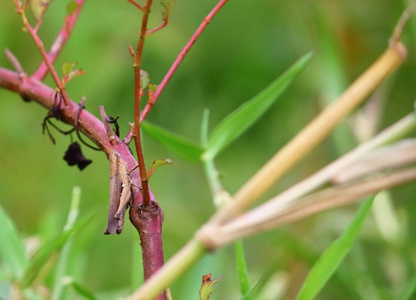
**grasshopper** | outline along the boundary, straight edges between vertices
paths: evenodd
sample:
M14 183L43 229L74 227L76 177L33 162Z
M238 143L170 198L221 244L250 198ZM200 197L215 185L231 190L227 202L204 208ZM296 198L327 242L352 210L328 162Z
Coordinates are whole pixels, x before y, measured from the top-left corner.
M128 171L126 164L114 149L109 155L110 167L110 198L108 220L107 228L104 233L107 234L119 234L122 232L124 223L124 218L127 207L130 204L132 195L131 188L133 184Z

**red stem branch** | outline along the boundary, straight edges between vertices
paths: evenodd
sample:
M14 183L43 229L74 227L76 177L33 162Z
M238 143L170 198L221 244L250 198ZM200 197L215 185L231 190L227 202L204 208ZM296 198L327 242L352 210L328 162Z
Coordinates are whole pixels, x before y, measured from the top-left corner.
M128 2L129 2L142 11L144 11L144 7L143 7L133 0L128 0Z
M168 18L165 18L162 24L159 26L153 29L149 30L148 29L147 36L149 36L154 33L162 29L167 26L168 22Z
M151 5L152 5L152 0L147 0L146 4L143 8L143 15L139 39L134 62L135 86L134 95L135 99L134 110L134 125L133 130L135 139L135 143L140 173L143 192L143 202L144 206L148 206L150 204L150 200L148 188L148 182L142 146L141 140L140 125L140 108L142 92L141 82L140 77L140 73L143 50L146 34Z
M39 49L45 63L52 76L54 81L58 88L64 100L65 105L69 105L70 101L64 86L61 81L54 68L53 65L49 59L44 47L43 43L37 34L36 30L32 28L27 19L25 15L25 11L22 8L19 2L15 1L16 6L19 14L21 14L24 26L25 26L32 37L36 44Z
M78 18L82 9L85 0L76 0L77 5L78 5L74 12L71 15L66 17L63 25L57 36L50 50L47 55L49 61L53 64L59 55L71 34L71 33ZM48 71L48 67L43 60L41 64L36 71L36 72L31 76L41 81L43 80L46 75Z
M198 28L184 48L182 50L165 76L155 92L153 96L153 101L149 101L146 105L142 112L141 116L141 120L144 120L147 116L154 104L174 73L188 52L207 26L218 12L229 0L221 0L211 11L203 21Z

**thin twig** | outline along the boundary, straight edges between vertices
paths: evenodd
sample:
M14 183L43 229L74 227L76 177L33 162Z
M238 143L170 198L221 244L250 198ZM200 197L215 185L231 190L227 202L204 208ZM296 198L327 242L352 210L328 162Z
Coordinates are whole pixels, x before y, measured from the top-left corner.
M143 49L146 36L147 27L150 11L152 0L147 0L146 4L143 8L143 15L138 45L136 50L134 64L133 63L135 78L134 101L134 124L133 129L138 162L139 166L141 180L142 184L143 198L143 206L150 206L150 198L147 175L146 170L143 152L141 139L140 122L140 112L141 108L140 106L142 94L142 90L140 77L141 61L142 61Z
M293 205L292 202L320 187L331 180L339 172L371 151L405 135L416 127L416 114L412 113L403 118L380 133L375 137L369 141L361 145L345 155L328 165L316 173L296 184L270 200L246 214L245 222L249 222L249 214L257 215L261 214L264 218L271 218L271 215L274 211L288 207Z
M65 21L49 51L47 56L51 64L53 64L59 55L66 43L69 38L74 27L77 21L85 1L86 0L76 0L77 7L73 13L65 18ZM48 71L48 67L43 60L41 64L38 68L32 76L32 77L36 78L41 81L43 80L46 75Z
M23 74L25 73L19 61L15 56L9 49L5 49L6 55L10 62L11 62L15 69L19 74Z
M15 1L16 6L19 14L21 14L24 25L32 37L40 51L44 61L48 69L52 76L54 81L58 88L64 100L66 106L70 105L70 100L67 94L66 90L52 64L46 52L43 44L36 32L31 26L28 21L26 17L25 12L21 7L19 2Z
M128 0L128 2L129 2L142 11L144 11L144 7L140 5L136 2L133 0Z
M168 18L165 18L162 24L159 26L153 29L149 30L148 29L147 36L149 36L162 29L167 26L168 22Z
M416 168L409 168L407 169L394 172L385 176L370 179L340 187L331 188L297 200L295 205L276 211L272 217L266 219L260 214L256 216L250 214L250 221L243 215L228 224L218 227L212 227L214 230L210 233L208 226L203 233L204 238L209 236L209 245L214 248L221 247L236 240L255 234L279 227L283 225L297 221L311 215L331 209L347 205L365 197L369 196L379 191L410 182L416 179ZM252 218L255 217L256 221Z
M188 52L201 34L214 17L218 12L229 0L221 0L211 11L203 21L198 28L184 48L182 50L168 71L160 84L155 92L153 96L153 101L147 103L141 115L141 120L147 119L146 117L161 93L180 64Z

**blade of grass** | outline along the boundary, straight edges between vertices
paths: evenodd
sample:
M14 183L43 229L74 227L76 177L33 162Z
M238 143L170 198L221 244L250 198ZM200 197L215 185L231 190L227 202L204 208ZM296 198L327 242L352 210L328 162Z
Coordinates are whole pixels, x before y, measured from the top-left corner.
M249 300L252 295L259 289L264 280L263 277L260 277L254 284L247 292L247 293L243 295L240 299L241 300Z
M375 197L372 198L363 203L351 223L345 231L321 256L312 268L303 284L301 289L296 299L299 300L314 299L339 266L352 247L370 210Z
M65 299L65 295L66 291L65 286L63 280L67 273L68 266L69 256L72 246L72 240L70 237L67 242L64 246L58 261L56 270L55 275L52 298L50 299L54 300ZM72 196L71 205L64 231L68 231L72 228L79 213L79 206L81 191L80 187L75 186L72 191Z
M265 89L256 96L243 104L233 112L226 117L213 131L208 140L207 149L203 156L206 158L213 158L227 146L241 135L257 121L286 89L296 76L301 73L312 56L309 52L300 59L289 69L274 81Z
M42 269L44 268L53 257L55 253L59 252L64 246L72 235L80 231L85 228L86 224L92 220L93 215L92 214L87 217L85 217L77 221L69 230L65 231L58 237L42 245L42 246L36 253L31 261L30 261L28 266L23 277L21 285L24 287L28 287L41 275L43 275Z
M28 263L28 259L25 255L25 249L24 245L23 240L19 235L17 229L7 214L0 205L0 255L5 266L7 266L10 270L11 275L16 279L21 277Z
M240 240L235 243L235 244L236 266L240 284L241 295L246 295L244 299L249 300L251 299L248 294L250 290L250 287L248 271L245 257L243 244L241 240Z
M203 152L203 148L198 144L178 135L174 134L163 129L150 123L145 121L141 123L141 129L147 134L171 150L189 161L196 162L200 161L201 156Z

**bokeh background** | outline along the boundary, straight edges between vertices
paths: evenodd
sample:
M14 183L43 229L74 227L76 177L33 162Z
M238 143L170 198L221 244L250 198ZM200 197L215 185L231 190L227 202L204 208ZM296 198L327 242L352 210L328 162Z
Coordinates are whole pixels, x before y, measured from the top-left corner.
M277 1L264 0L252 1L229 1L204 32L177 71L149 115L148 121L198 142L203 109L210 109L210 130L241 104L255 95L305 53L313 51L315 56L306 69L268 112L245 134L224 151L216 160L225 188L232 194L281 147L315 116L327 102L333 99L386 49L389 37L407 2L394 0L342 1L307 0ZM81 215L96 212L92 222L74 239L72 274L102 299L115 299L129 294L140 282L132 282L131 275L140 258L137 235L127 221L122 236L104 236L108 205L109 165L104 154L84 148L85 155L94 162L81 172L75 167L68 167L62 158L70 141L69 137L54 133L57 142L54 146L46 135L42 135L41 122L48 111L33 102L27 103L11 92L0 89L0 203L14 221L24 237L36 236L45 241L59 234L64 226L69 208L72 187L81 186ZM76 102L86 95L88 110L99 117L98 106L104 105L109 115L119 115L122 135L126 133L133 118L133 67L128 45L136 46L141 15L126 1L87 1L70 39L55 65L58 70L64 61L75 62L86 72L85 76L73 79L67 86L69 96ZM411 184L392 191L395 214L399 225L397 233L406 238L406 243L395 243L382 237L373 218L369 219L359 241L342 265L347 275L347 281L331 280L320 295L320 299L386 299L400 291L415 271L415 236L410 234L415 224L415 186ZM317 256L339 235L351 220L357 205L320 214L245 241L247 260L252 284L263 275L265 286L261 299L292 299ZM165 258L170 258L214 212L209 189L201 165L187 162L146 136L144 142L147 165L158 158L171 158L175 164L159 169L152 178L151 186L165 213L164 232ZM158 84L179 52L216 1L177 0L168 27L147 39L144 52L143 67L150 75L151 82ZM212 299L239 299L239 290L232 245L205 257L171 287L174 299L197 299L202 275L212 273L214 278L223 276ZM384 106L378 128L383 128L413 110L415 94L415 68L416 22L412 19L403 39L409 50L409 60L375 94ZM40 55L29 35L22 31L21 19L15 12L13 1L2 0L0 4L0 66L12 68L3 51L7 47L17 56L27 73L33 73L41 61ZM345 123L336 138L329 138L277 184L267 196L273 195L317 170L354 146L357 142ZM68 1L55 1L49 8L39 33L48 49L62 25ZM160 8L154 8L150 23L157 26L161 21ZM45 81L54 86L49 75Z

